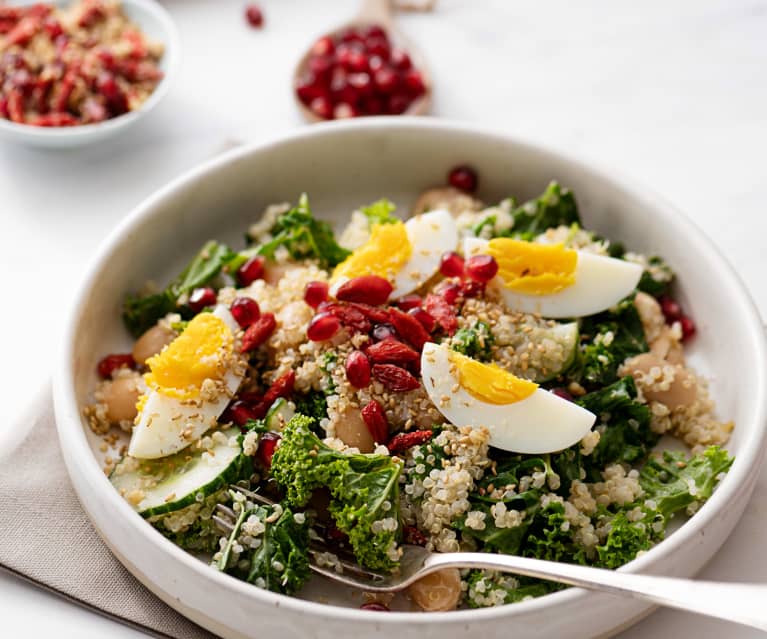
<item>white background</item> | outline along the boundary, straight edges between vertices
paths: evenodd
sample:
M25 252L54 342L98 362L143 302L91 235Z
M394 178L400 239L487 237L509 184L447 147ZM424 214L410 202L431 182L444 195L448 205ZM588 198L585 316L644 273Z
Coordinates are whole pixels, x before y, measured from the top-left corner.
M400 16L401 27L424 49L434 75L436 116L476 122L556 147L623 172L656 190L685 211L709 234L745 280L763 316L767 313L765 262L767 160L767 1L692 0L671 2L598 0L575 2L439 0L435 14ZM4 419L0 420L0 441L10 442L23 434L6 428L47 377L60 334L60 319L88 259L102 238L139 202L165 182L237 142L256 140L304 125L295 110L289 85L293 65L315 36L345 20L357 9L356 0L260 0L267 20L263 32L245 27L241 2L218 0L169 0L165 2L182 35L182 69L169 95L153 114L119 140L73 152L47 152L0 144L0 381ZM138 637L136 633L0 575L0 610L4 637ZM761 548L766 522L767 477L763 475L751 506L733 536L701 576L718 579L766 581L767 559ZM621 636L627 639L658 637L757 637L760 633L664 610Z

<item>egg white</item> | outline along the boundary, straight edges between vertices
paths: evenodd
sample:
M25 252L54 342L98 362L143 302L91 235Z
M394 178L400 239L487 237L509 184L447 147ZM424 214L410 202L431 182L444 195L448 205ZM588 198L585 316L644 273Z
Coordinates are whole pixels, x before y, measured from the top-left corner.
M175 453L185 448L215 425L242 381L243 375L230 370L225 373L224 380L228 393L223 393L215 400L206 402L183 400L166 396L155 390L150 390L145 404L134 427L128 451L128 455L142 459L152 459L164 457ZM214 309L213 314L223 320L234 336L240 328L226 306L219 305Z
M558 292L544 295L530 295L517 292L505 287L501 276L497 276L488 284L500 294L505 304L510 310L528 313L537 313L546 318L564 318L588 316L605 310L616 304L628 295L636 288L643 270L640 265L626 261L576 250L577 258L574 284ZM478 238L465 238L463 245L464 256L468 257L486 252L489 241Z
M579 406L540 388L524 399L510 404L501 405L483 402L461 387L458 376L452 372L448 346L428 343L423 348L421 367L423 384L432 402L446 419L457 426L486 427L490 433L490 445L508 451L527 454L541 454L559 451L569 447L581 440L590 430L597 418L594 414Z

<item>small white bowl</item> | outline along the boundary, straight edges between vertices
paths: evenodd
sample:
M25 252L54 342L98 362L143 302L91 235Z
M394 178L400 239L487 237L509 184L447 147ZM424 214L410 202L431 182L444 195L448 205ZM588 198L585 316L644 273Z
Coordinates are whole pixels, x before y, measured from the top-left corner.
M57 149L73 148L101 141L121 132L147 114L167 93L177 68L180 44L177 29L168 12L159 3L152 0L121 0L123 11L150 38L164 44L164 53L159 63L159 67L163 72L163 77L147 100L138 109L99 123L65 127L41 127L15 123L0 117L0 138L30 146ZM75 0L54 0L53 4L65 7ZM34 4L36 0L19 0L16 5Z
M539 194L554 177L575 192L586 226L641 252L664 255L679 274L675 294L696 320L698 333L687 351L689 361L709 378L720 416L737 423L728 448L735 454L735 463L710 500L666 539L620 570L686 577L694 575L717 551L739 519L755 485L767 438L767 349L760 319L740 280L709 241L684 215L645 189L614 176L616 171L598 171L581 162L494 132L443 121L397 117L314 125L275 141L235 150L181 177L141 204L102 246L86 274L65 325L63 349L55 377L55 409L63 456L79 499L104 540L126 567L161 599L201 625L226 638L310 637L331 639L393 637L400 639L464 639L468 637L581 638L607 635L638 620L653 608L647 603L573 588L529 601L495 608L438 613L364 612L344 588L323 581L301 599L271 593L214 570L161 536L118 495L99 467L99 439L90 432L80 413L96 381L96 363L105 353L129 350L131 342L119 318L123 296L148 280L169 281L209 237L241 246L241 233L268 203L294 200L305 190L317 215L340 224L355 206L386 196L405 209L423 188L444 183L448 169L463 162L479 170L481 198L492 203L510 195L525 199Z

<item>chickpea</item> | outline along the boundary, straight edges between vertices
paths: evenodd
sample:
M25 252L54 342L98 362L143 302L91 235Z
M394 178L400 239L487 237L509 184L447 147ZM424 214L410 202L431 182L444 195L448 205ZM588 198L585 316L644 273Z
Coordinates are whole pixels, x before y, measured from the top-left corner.
M665 326L665 320L660 305L655 298L648 294L643 292L638 292L633 300L643 326L646 337L649 342L653 342L660 334Z
M133 347L132 354L135 361L140 365L144 365L147 359L157 354L178 335L171 329L159 323L149 329L138 338Z
M461 595L461 581L459 571L453 568L447 568L430 574L413 583L408 589L408 593L413 600L423 611L431 612L455 610Z
M134 377L130 376L119 377L107 385L103 392L103 401L107 408L107 417L111 422L116 423L125 420L133 420L137 414L136 404L140 394Z
M478 211L482 209L482 202L460 190L450 187L440 187L426 190L418 197L413 208L413 214L416 215L428 211L443 208L447 210L455 217L465 212Z
M669 363L672 364L684 365L685 361L682 344L672 333L670 327L664 326L660 334L650 345L650 352Z
M336 435L341 440L348 446L357 448L364 453L372 453L375 447L375 443L362 417L359 409L347 407L341 415L339 420L335 427Z
M697 398L697 385L693 374L687 369L679 365L672 365L674 369L674 378L667 390L652 390L642 386L643 395L649 400L662 403L672 410L678 407L692 404ZM625 365L630 375L636 379L647 373L654 367L662 368L671 364L652 353L643 353L628 360Z

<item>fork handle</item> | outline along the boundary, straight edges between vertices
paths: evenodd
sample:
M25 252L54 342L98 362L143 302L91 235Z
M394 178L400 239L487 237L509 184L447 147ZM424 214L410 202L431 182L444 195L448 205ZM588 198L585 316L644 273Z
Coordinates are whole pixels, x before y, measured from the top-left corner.
M663 606L697 613L742 624L767 631L767 585L742 583L712 582L637 574L515 556L484 553L459 552L455 553L433 554L425 560L421 574L448 567L461 568L482 568L549 580L626 597L641 599Z

